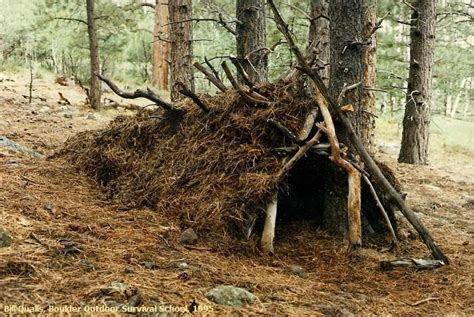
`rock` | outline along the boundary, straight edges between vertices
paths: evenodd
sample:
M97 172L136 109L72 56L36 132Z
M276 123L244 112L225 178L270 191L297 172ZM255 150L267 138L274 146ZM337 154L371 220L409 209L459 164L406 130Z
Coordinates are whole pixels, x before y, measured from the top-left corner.
M69 111L69 108L67 106L63 105L57 108L59 109L57 110L62 111Z
M12 242L12 238L11 237L6 230L1 227L0 228L0 248L4 247L8 247L10 246Z
M248 291L242 288L226 285L223 285L215 287L207 292L206 297L210 300L220 305L241 307L247 304L253 304L257 299L257 297Z
M180 263L176 266L180 269L183 269L184 270L190 267L189 266L186 262L182 262Z
M79 261L79 264L85 268L86 270L90 271L94 271L96 268L95 264L94 264L91 262L87 260L83 259Z
M41 107L38 111L38 113L47 114L51 114L51 108L46 106Z
M158 268L158 264L157 266L156 262L152 261L145 261L141 262L141 265L147 269L154 269Z
M302 278L305 276L305 272L303 268L301 266L293 265L291 268L291 272L295 275L296 275Z
M198 237L196 233L192 228L188 228L182 232L180 238L180 242L183 244L193 245L197 243L198 239Z
M67 113L63 113L63 117L66 118L71 119L73 118L73 114L70 112L65 112Z
M45 157L41 154L26 147L3 136L0 136L0 148L4 148L6 149L14 152L27 154L35 158L41 158Z
M89 120L97 120L96 116L94 114L90 113L88 115L87 113L86 119Z

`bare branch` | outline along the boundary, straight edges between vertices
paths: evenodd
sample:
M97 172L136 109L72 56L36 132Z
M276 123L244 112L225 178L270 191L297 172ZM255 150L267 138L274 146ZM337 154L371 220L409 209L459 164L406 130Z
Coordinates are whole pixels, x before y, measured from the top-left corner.
M264 97L260 95L256 96L256 92L251 92L247 89L239 85L234 77L231 72L225 61L224 60L221 64L221 65L225 73L231 84L244 99L248 102L260 104L270 104L271 102ZM264 98L266 99L261 99Z
M242 66L239 60L234 56L233 55L230 59L237 71L241 76L245 84L251 88L255 85L251 82L247 73Z
M73 22L78 22L83 24L88 25L87 21L80 19L76 18L64 17L56 17L52 19L55 20L63 20Z
M202 110L207 113L211 112L210 111L208 107L199 99L199 97L186 87L184 83L180 81L178 81L174 84L178 86L178 91L185 96L193 100L194 103Z
M221 80L215 76L210 72L203 66L199 63L196 60L193 64L193 66L203 73L209 81L217 87L217 88L223 92L227 91L227 87L223 84Z
M117 85L107 78L101 75L96 75L108 85L113 92L122 97L127 99L131 99L144 98L149 100L164 108L165 110L173 112L179 112L183 113L184 111L181 109L176 108L176 107L160 98L159 96L150 89L144 90L138 89L133 92L128 92L120 90Z

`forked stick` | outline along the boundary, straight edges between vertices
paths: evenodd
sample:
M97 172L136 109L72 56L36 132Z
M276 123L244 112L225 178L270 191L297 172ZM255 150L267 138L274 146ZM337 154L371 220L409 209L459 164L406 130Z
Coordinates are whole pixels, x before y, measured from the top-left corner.
M307 74L311 79L316 87L317 95L325 99L331 108L336 114L346 128L349 138L352 144L358 152L370 173L377 183L385 193L400 210L417 231L435 258L442 261L448 265L449 260L435 242L430 234L413 212L408 207L402 197L389 182L380 170L372 158L355 132L350 121L340 109L340 106L330 97L327 89L320 76L309 67L295 43L288 30L288 26L286 25L272 0L267 1L275 17L276 22L279 29L285 37L290 47L297 59L303 72Z

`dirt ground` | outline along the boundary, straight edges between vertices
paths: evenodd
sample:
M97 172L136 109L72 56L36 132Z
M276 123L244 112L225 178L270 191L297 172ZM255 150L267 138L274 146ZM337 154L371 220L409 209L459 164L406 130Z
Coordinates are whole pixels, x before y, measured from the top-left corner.
M42 309L64 305L80 307L106 304L110 307L125 303L146 306L162 305L189 306L194 299L202 308L220 312L231 312L229 308L218 306L206 299L205 294L212 287L223 284L245 287L259 298L258 302L245 308L233 309L237 314L338 315L474 315L473 275L474 187L473 166L451 166L449 170L436 166L412 166L396 163L393 157L383 153L379 156L395 170L408 195L408 203L428 228L451 261L451 265L435 270L418 272L410 269L379 270L379 261L403 257L428 258L429 253L413 232L405 229L406 237L396 255L381 247L366 246L355 256L347 256L345 242L331 237L304 224L293 224L277 228L276 255L264 256L251 244L237 241L231 246L201 237L198 246L185 247L179 243L180 231L175 221L148 209L121 210L104 200L98 187L63 161L38 159L0 149L0 226L13 236L11 247L0 248L0 316L9 305L37 305ZM54 153L68 137L78 132L103 127L119 110L95 113L83 106L84 94L76 87L59 85L47 79L36 82L35 98L31 105L23 95L28 95L27 83L21 80L7 81L5 73L0 76L0 134L46 155ZM304 278L293 274L291 268L294 264L305 270ZM58 91L71 101L72 105L60 105ZM460 178L448 172L453 170L464 176Z

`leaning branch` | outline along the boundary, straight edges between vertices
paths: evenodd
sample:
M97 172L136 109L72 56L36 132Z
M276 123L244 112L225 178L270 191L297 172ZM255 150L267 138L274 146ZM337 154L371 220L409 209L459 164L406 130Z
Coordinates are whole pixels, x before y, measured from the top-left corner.
M165 110L173 112L183 112L183 110L176 107L160 98L159 96L150 89L144 90L138 89L133 92L128 92L120 90L116 84L109 79L101 75L96 75L109 86L112 91L118 95L123 98L130 99L144 98L149 100L164 108Z
M236 80L226 63L224 60L221 64L221 65L225 73L231 84L244 99L248 102L260 104L270 104L271 102L263 97L264 96L253 96L257 93L251 92L247 89L246 88L239 85Z
M180 81L178 81L174 84L178 86L178 91L183 95L191 99L200 109L206 113L210 112L209 108L203 103L197 95L186 87L185 84Z
M357 135L350 121L347 117L341 110L339 105L329 95L328 91L319 74L311 69L305 60L301 52L296 45L288 30L286 23L284 22L273 1L274 0L268 0L270 7L274 13L278 28L283 34L287 40L290 48L295 55L303 71L310 77L317 89L317 95L326 101L345 127L347 131L350 140L352 144L356 149L365 164L367 169L377 183L385 193L400 210L417 231L435 258L442 261L447 264L449 260L435 242L431 235L409 207L406 204L402 197L389 182L380 170L373 159L367 151L360 139Z
M206 69L206 68L196 61L196 62L193 63L193 66L203 73L209 81L213 84L220 90L223 92L227 91L227 87L213 74Z

